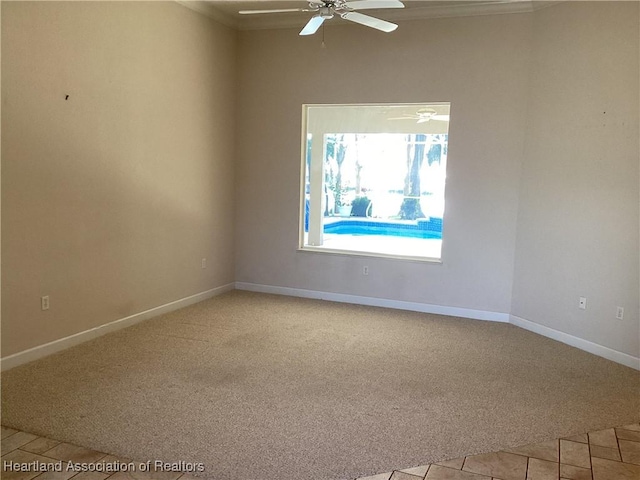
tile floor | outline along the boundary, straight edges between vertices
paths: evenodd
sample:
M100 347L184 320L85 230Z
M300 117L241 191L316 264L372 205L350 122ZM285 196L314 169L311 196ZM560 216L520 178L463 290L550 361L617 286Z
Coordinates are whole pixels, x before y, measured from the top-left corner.
M612 428L486 454L474 455L406 469L360 478L355 480L624 480L640 480L640 423ZM69 479L82 480L195 480L194 476L180 472L164 471L143 471L139 467L142 463L116 457L78 446L49 439L2 426L1 432L2 478L8 480L65 480ZM114 466L126 464L135 467L132 471L120 471L116 473L101 473L93 471L77 472L65 470L70 461L75 465L99 463ZM63 465L62 471L34 471L34 466ZM26 464L31 471L18 471L10 466Z

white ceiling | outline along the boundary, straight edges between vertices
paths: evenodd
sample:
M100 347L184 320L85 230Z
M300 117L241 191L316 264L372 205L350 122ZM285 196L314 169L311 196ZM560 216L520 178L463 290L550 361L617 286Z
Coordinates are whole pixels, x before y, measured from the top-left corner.
M302 26L309 17L310 13L276 13L256 15L239 15L238 10L296 8L306 8L308 4L306 0L210 0L202 1L176 0L181 4L200 12L226 25L242 30L295 27ZM507 13L530 12L537 8L559 2L540 2L529 0L453 0L449 1L433 0L402 0L405 5L404 9L369 10L365 13L384 19L392 21L444 17L469 16ZM337 17L336 23L344 21Z

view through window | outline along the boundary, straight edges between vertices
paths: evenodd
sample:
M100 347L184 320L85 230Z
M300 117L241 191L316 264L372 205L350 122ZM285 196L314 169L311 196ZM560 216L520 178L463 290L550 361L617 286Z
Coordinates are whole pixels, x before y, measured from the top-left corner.
M304 105L305 131L303 141L303 175L301 228L301 249L311 250L439 260L441 256L450 103L432 103L428 104L376 105Z

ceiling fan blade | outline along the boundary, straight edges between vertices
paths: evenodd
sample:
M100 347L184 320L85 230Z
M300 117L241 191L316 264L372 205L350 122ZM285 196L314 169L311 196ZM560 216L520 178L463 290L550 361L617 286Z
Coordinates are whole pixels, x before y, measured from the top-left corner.
M301 31L299 35L303 36L304 35L311 35L315 33L324 22L324 18L318 15L311 18L309 21Z
M347 20L357 23L379 30L386 32L391 32L398 28L398 25L373 17L355 12L348 12L341 14L341 17Z
M433 115L431 118L432 120L443 121L449 121L449 115Z
M306 9L297 8L293 9L281 9L259 10L242 10L237 13L241 14L257 14L276 13L299 12L306 12L311 10Z
M354 10L377 9L400 8L404 8L404 4L402 2L395 0L357 0L355 1L349 1L345 2L345 6Z

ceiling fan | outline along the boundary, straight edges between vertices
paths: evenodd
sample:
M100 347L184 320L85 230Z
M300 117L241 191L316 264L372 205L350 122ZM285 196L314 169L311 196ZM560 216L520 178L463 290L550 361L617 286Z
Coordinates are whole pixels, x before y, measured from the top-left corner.
M419 123L424 123L428 122L432 120L441 121L449 121L449 115L444 115L438 114L435 110L428 108L421 108L416 111L416 113L412 114L405 113L401 117L389 118L389 120L415 120Z
M356 0L352 1L344 0L310 0L307 8L278 9L264 10L243 10L238 13L243 14L254 14L275 13L298 12L314 12L315 14L308 22L298 35L312 35L318 30L325 20L333 18L335 14L346 20L350 21L386 32L394 31L398 27L396 24L367 15L359 13L355 10L398 8L404 8L404 4L397 0Z

